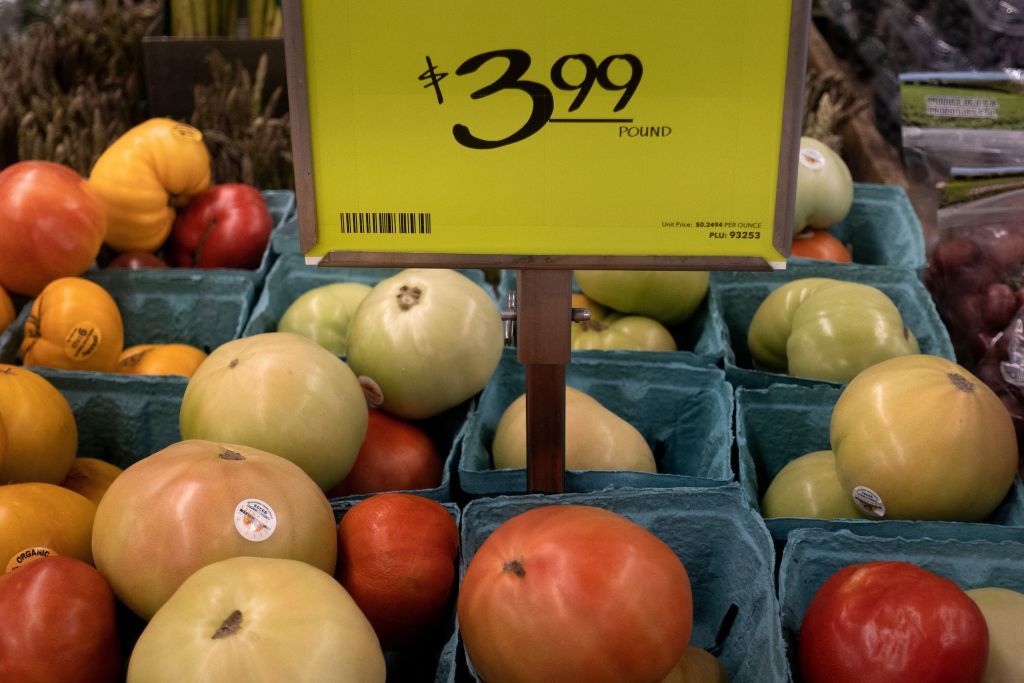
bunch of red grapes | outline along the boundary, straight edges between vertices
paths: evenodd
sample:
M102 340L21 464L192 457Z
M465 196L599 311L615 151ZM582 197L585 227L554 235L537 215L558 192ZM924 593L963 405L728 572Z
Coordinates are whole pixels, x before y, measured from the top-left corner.
M950 233L933 249L924 273L924 281L949 332L959 363L973 372L999 395L1013 417L1019 439L1024 435L1024 388L1007 382L1003 376L1000 363L1008 359L1009 342L1014 333L1012 323L1024 305L1024 223L1012 225L993 224Z

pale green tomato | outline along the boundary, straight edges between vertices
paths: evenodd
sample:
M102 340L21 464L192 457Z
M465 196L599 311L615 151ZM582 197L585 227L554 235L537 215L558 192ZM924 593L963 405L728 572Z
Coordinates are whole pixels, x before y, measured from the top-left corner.
M631 313L652 318L668 326L679 324L690 318L705 298L708 286L708 273L699 271L638 271L578 270L573 272L581 291L589 298L622 313Z
M829 450L811 452L796 458L785 465L772 480L765 493L761 506L762 515L766 518L781 518L785 517L814 518L828 520L844 518L858 519L862 517L849 492L843 489L838 479L834 454Z
M794 281L774 291L758 308L748 332L748 345L756 368L776 372L788 372L791 376L846 383L864 369L886 359L920 352L917 340L904 323L897 307L882 291L867 285L832 280L810 279Z
M967 595L977 604L985 618L989 634L989 652L984 675L980 683L1006 683L1024 681L1024 624L1024 594L1017 591L998 587L985 587L965 591Z
M247 445L281 456L297 464L324 490L328 490L345 478L354 463L366 432L368 417L366 401L356 376L345 362L311 340L296 334L275 332L234 340L215 349L191 377L182 400L179 423L183 439L202 439Z
M821 289L835 285L838 281L826 278L801 278L782 285L770 293L762 302L756 311L748 329L748 346L755 368L771 372L786 373L788 365L786 347L792 328L792 318L797 308L810 296Z
M824 143L809 137L801 137L800 144L794 218L794 234L807 227L823 229L839 223L849 212L852 205L854 185L850 171L842 158Z
M497 367L504 344L504 332L497 304L479 285L456 271L444 269L408 269L376 284L356 311L350 329L348 362L363 384L369 401L394 415L408 419L421 419L431 417L459 404L481 391Z
M176 443L131 465L114 480L96 508L91 545L96 568L103 574L120 600L143 619L150 619L187 577L203 566L231 557L248 555L301 560L330 573L335 569L337 540L335 521L331 506L314 481L296 465L276 455L240 445L191 440Z
M656 472L656 466L652 451L641 433L634 427L584 392L566 387L565 452L565 468L571 470L620 470ZM495 469L526 468L526 403L524 393L508 406L499 420L492 446L492 453Z
M347 282L327 285L312 289L304 293L292 302L279 321L277 330L281 332L291 332L307 337L338 356L347 354L350 322L354 313L371 288L366 284Z
M908 355L881 362L861 372L843 391L834 408L830 426L830 440L840 481L870 518L979 522L988 517L1005 497L1014 480L1018 461L1016 436L1009 413L995 393L961 366L941 357L926 355Z
M190 576L147 624L131 653L127 673L127 683L226 683L315 683L340 680L346 683L384 683L387 675L384 656L373 628L345 589L329 574L298 560L238 557L207 565Z
M653 319L641 316L623 316L619 314L610 313L602 317L571 325L571 348L577 350L597 349L602 350L675 351L677 347L671 333L660 323Z

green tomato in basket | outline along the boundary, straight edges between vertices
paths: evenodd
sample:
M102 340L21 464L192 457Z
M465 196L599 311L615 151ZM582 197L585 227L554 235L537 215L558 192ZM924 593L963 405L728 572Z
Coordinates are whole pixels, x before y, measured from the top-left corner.
M671 334L662 324L651 318L632 315L626 316L608 309L579 294L574 294L572 298L572 306L590 310L591 316L588 321L571 323L571 348L575 350L626 350L649 351L674 351L678 349Z
M415 420L433 417L470 399L484 388L498 366L504 344L503 324L497 303L484 287L454 269L407 269L376 284L356 311L351 324L348 363L358 376L370 403L398 417Z
M622 313L630 313L650 317L670 327L688 320L704 300L708 287L708 273L700 271L638 271L576 270L574 275L582 293L590 299Z
M565 469L580 471L624 471L657 472L657 466L651 449L645 438L634 426L583 391L567 386L565 397ZM492 456L495 469L526 468L526 395L522 394L504 410L497 426L492 444Z
M858 519L862 517L849 492L844 489L838 477L834 453L830 449L804 454L788 462L774 477L766 490L761 506L762 515L766 518L813 518L826 520L839 519Z
M346 355L348 348L350 324L355 311L371 289L368 285L350 282L330 284L312 289L301 295L291 303L278 323L277 331L296 333L308 338L337 355Z
M852 206L854 185L850 171L842 158L824 143L809 137L802 137L800 143L794 218L794 235L807 227L822 229L830 227L844 219Z
M793 281L773 291L759 306L748 329L748 346L755 369L846 384L867 367L894 357L919 353L918 342L903 320L897 307L886 294L872 286L824 278L806 278Z

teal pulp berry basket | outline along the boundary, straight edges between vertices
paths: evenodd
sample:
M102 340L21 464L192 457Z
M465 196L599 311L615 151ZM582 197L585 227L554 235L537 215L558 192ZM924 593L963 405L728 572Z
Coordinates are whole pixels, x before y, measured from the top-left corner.
M650 445L658 467L657 473L622 471L566 471L565 491L594 491L610 487L721 486L735 480L730 462L732 391L720 369L688 365L678 360L668 362L639 351L627 355L576 357L567 367L567 385L585 392L638 430ZM458 468L459 489L469 496L526 493L526 469L494 469L491 448L496 428L507 406L525 391L524 368L516 361L514 349L506 349L497 369L481 395L476 408L470 414L463 429Z

